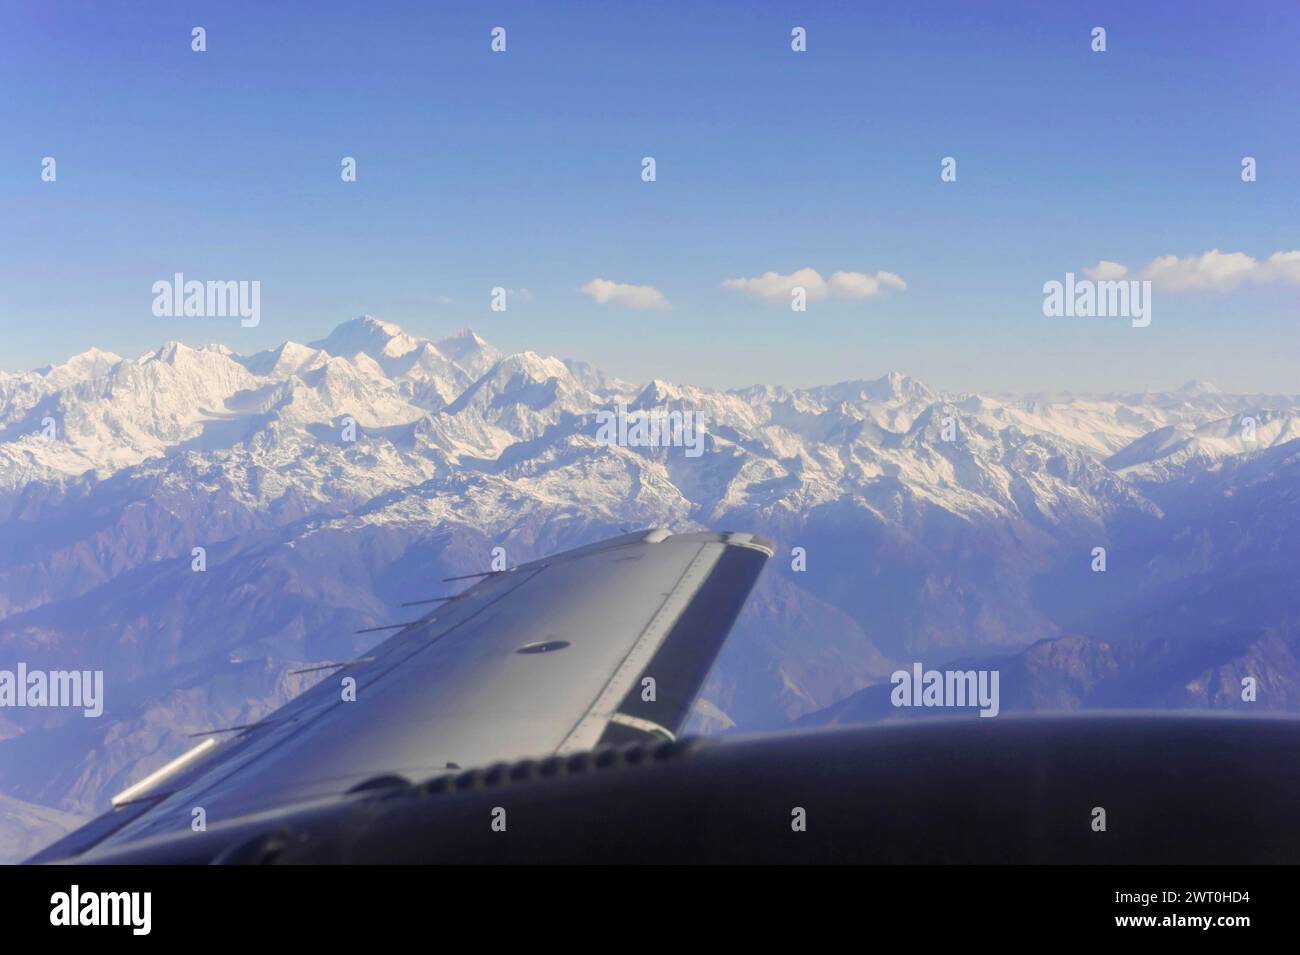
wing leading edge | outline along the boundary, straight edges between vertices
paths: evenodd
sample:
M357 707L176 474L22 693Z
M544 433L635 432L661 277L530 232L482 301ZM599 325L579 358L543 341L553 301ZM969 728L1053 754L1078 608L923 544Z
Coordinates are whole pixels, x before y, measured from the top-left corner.
M263 816L270 822L289 806L337 801L353 792L526 757L564 754L650 736L673 737L686 722L696 695L773 547L767 540L745 533L670 534L658 529L621 536L490 575L335 672L265 719L174 761L119 795L113 809L34 856L30 861L87 860L130 844L187 837L195 808L203 808L209 833Z

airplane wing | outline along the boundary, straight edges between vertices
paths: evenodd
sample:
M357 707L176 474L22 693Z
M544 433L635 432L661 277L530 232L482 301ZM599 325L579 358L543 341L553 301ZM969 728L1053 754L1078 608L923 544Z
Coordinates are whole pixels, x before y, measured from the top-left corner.
M189 833L200 809L208 832L314 803L328 803L457 771L521 758L571 754L601 745L675 736L686 721L700 687L773 546L763 538L741 533L672 534L658 529L628 534L499 572L477 575L479 582L408 624L359 660L338 665L318 684L256 724L207 736L198 747L116 796L111 810L27 860L88 862L139 842Z

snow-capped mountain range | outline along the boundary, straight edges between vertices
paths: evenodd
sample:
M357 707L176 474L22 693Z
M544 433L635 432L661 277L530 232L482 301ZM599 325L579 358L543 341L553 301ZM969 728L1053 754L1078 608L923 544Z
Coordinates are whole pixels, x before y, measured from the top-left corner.
M26 833L102 809L109 795L187 748L186 733L253 721L307 685L291 669L362 652L373 640L352 631L397 619L399 602L429 596L440 577L483 569L499 545L514 563L634 527L731 528L768 534L779 549L717 666L700 707L699 728L774 728L793 720L880 719L877 688L898 665L993 657L1014 677L1009 706L1238 706L1241 675L1260 679L1259 706L1300 710L1295 572L1300 539L1300 397L1227 395L1195 382L1175 392L1020 398L947 393L900 374L798 390L764 386L725 391L668 383L629 384L579 362L525 352L503 355L469 329L433 342L366 315L317 340L241 357L224 346L171 343L132 359L93 349L45 370L0 374L0 666L102 669L106 675L105 715L91 720L59 710L0 710L0 784L10 828L0 827L0 851L31 842ZM599 415L619 408L693 412L707 432L698 458L677 447L623 447L600 439ZM1105 548L1106 571L1095 571L1096 548ZM203 548L206 570L194 570L195 548Z

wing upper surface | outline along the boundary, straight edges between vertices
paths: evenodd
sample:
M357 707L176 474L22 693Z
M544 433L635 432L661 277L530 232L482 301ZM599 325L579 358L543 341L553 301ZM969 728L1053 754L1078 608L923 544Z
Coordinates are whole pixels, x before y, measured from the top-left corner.
M463 767L583 749L648 733L670 735L679 731L723 641L772 548L771 544L747 534L707 533L674 535L654 530L619 537L489 575L384 641L362 659L341 667L279 710L123 800L109 813L59 841L32 860L43 861L189 829L193 809L202 806L209 826L295 804L339 797L356 788L391 776L416 781Z

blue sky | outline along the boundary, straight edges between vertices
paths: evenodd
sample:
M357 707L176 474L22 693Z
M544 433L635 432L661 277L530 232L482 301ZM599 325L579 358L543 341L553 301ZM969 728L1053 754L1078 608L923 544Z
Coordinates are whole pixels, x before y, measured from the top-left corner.
M1297 392L1299 283L1277 279L1155 294L1151 326L1135 330L1125 319L1049 319L1042 314L1042 284L1110 259L1136 272L1158 256L1195 257L1216 248L1257 258L1300 248L1300 8L1292 2L1244 3L333 3L170 2L0 3L0 217L0 369L34 368L94 345L132 356L170 339L223 342L242 352L324 337L336 324L365 311L432 338L468 324L499 347L582 358L623 377L734 386L755 382L803 385L903 371L945 388L1018 391L1167 388L1198 377L1232 390ZM902 275L908 287L865 299L813 301L806 314L720 285L724 280L805 269ZM229 319L162 319L151 314L151 284L178 271L197 279L259 279L262 323L250 330ZM659 289L672 308L638 309L594 301L578 289L595 277ZM528 288L504 313L490 311L491 287ZM1241 182L1241 157L1258 159L1259 181ZM808 52L790 51L791 27L807 28ZM358 182L340 180L341 157L357 157ZM958 181L940 182L941 157L957 158ZM489 50L491 27L507 28L507 52ZM208 52L191 52L190 29L206 27ZM57 182L40 181L41 157L57 158ZM1107 52L1090 51L1092 27L1107 28ZM656 158L658 181L641 181L641 158Z

